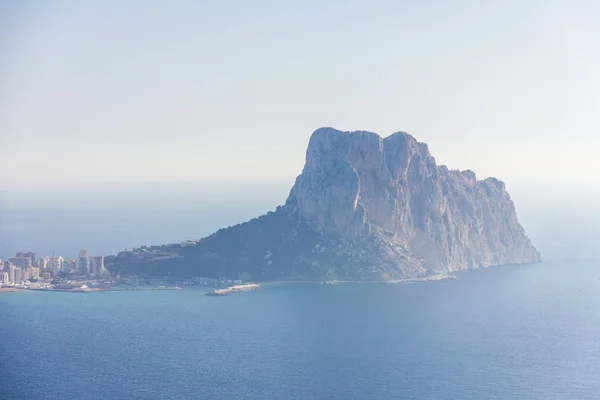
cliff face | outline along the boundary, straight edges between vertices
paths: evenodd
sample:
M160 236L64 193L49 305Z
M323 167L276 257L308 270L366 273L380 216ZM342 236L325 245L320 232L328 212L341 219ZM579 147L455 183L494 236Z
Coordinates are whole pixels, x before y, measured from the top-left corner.
M165 271L182 271L181 275L219 276L227 264L226 273L232 277L242 274L257 279L346 279L383 280L416 277L493 265L535 262L540 261L540 255L531 243L517 219L515 208L502 182L492 177L479 182L472 171L453 171L443 166L437 166L426 145L418 142L410 135L400 131L384 139L371 132L341 132L331 128L321 128L313 133L307 150L305 167L296 181L284 206L258 219L220 231L202 240L195 246L181 250L178 258L155 263L156 274L165 275ZM125 262L117 260L115 265L122 268ZM141 262L138 268L143 269L148 262Z
M423 260L421 267L424 273L439 271L452 271L493 265L540 261L540 255L531 243L517 219L515 208L502 182L491 177L479 182L472 171L452 171L444 166L437 166L426 145L418 142L410 135L400 131L384 139L376 134L367 132L342 132L329 128L321 128L314 133L309 144L304 170L297 180L286 203L298 217L310 221L315 228L354 240L367 236L376 236L419 255Z

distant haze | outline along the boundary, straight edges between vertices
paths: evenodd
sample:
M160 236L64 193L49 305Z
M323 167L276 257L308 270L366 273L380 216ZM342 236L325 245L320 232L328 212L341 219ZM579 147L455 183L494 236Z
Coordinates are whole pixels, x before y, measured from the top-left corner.
M146 245L171 243L204 237L221 228L243 222L272 210L284 203L293 183L293 179L284 181L235 183L186 182L174 183L61 185L49 187L0 186L0 258L13 257L15 252L32 250L39 255L59 254L71 258L76 257L80 248L87 248L92 255L114 254L121 250ZM597 256L600 252L596 243L600 233L600 214L596 206L600 200L600 192L589 190L587 185L568 185L514 184L507 187L515 203L520 221L546 261L566 257L584 257Z
M368 129L385 136L402 129L428 144L438 163L454 168L475 170L479 177L496 176L507 182L546 182L587 183L599 180L600 82L600 3L587 1L409 1L259 2L226 1L178 2L147 1L117 2L110 1L4 2L0 6L0 144L2 151L1 184L48 185L84 182L292 180L300 172L310 133L321 125L346 130Z

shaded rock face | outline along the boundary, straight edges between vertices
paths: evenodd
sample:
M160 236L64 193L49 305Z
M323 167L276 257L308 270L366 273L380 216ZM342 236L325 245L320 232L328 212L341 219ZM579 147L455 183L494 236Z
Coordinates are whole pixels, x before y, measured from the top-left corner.
M518 221L514 205L503 183L494 178L478 181L472 171L453 171L444 166L437 166L426 145L418 142L411 136L401 131L385 138L369 131L343 132L330 128L321 128L313 133L307 150L305 167L295 183L285 204L274 212L240 225L221 230L202 240L195 246L181 250L177 258L158 262L148 261L156 275L177 274L184 276L249 276L256 280L297 279L331 279L384 280L419 277L493 265L536 262L540 260L540 254L532 245ZM114 261L117 269L128 269L127 262ZM135 269L142 272L146 266L143 262Z

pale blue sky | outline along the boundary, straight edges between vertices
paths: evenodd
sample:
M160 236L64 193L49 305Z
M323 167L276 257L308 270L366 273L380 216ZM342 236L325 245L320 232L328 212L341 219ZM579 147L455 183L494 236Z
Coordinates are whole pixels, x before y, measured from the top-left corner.
M475 170L480 178L492 175L509 182L600 182L600 2L588 1L328 1L155 1L15 1L0 4L0 147L2 151L1 183L49 184L104 181L277 180L294 178L301 170L310 133L320 126L331 126L344 130L370 130L385 136L402 129L428 144L439 163L455 168Z

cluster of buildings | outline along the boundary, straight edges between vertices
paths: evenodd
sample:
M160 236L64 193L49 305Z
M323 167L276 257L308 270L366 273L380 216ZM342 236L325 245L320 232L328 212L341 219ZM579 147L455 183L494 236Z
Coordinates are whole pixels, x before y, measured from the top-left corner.
M243 284L242 280L231 279L225 278L227 277L215 278L197 277L193 277L192 279L181 282L183 285L188 284L210 286L217 286L236 285Z
M219 287L225 287L229 285L239 285L243 283L241 279L198 277L185 278L177 277L145 277L133 275L122 276L118 275L112 276L105 266L104 256L89 256L88 251L83 248L76 259L67 259L55 255L36 258L36 254L32 252L19 252L13 257L0 261L0 287L4 286L31 289L53 290L77 287L105 288L114 285L143 286L154 286L163 287L168 284L185 285L197 285ZM156 250L144 248L134 249L133 253L157 255Z
M82 278L100 278L109 276L109 272L105 269L103 256L89 256L87 250L82 249L79 254L78 258L74 260L67 260L60 256L45 256L36 260L36 255L32 252L20 252L16 253L15 257L11 257L4 261L0 260L0 284L13 284L17 285L30 280L36 280L41 279L48 280L57 277L74 276Z

